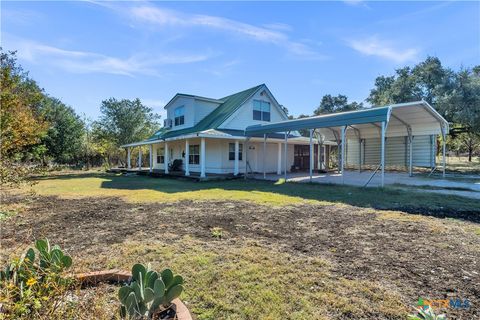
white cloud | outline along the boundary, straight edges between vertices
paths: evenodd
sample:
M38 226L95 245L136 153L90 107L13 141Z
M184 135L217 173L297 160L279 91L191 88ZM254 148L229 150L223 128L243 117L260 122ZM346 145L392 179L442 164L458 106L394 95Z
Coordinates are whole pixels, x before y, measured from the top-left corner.
M68 50L28 40L7 36L7 46L11 49L18 50L18 54L19 58L35 63L57 67L73 73L103 73L133 76L137 74L150 75L159 75L157 68L164 65L194 63L209 59L209 54L157 54L153 55L149 54L138 54L125 58L114 57L93 52L83 51Z
M355 50L365 55L370 56L376 56L385 59L393 61L397 63L403 63L408 61L412 61L416 60L419 52L419 50L415 48L400 48L398 45L394 46L391 42L382 40L375 36L362 39L352 40L348 41L349 46Z
M293 40L284 32L291 29L289 25L276 23L262 27L222 17L208 15L194 14L188 14L181 12L157 7L149 5L141 5L128 8L126 14L137 22L150 24L159 27L165 26L186 27L203 27L239 35L258 41L275 45L286 49L289 53L298 57L309 59L325 59L324 55L320 54L304 43Z

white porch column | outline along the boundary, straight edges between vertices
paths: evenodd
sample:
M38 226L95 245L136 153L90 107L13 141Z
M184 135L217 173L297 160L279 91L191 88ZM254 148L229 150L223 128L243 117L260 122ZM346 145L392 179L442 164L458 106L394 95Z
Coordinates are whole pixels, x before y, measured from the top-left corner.
M310 129L310 139L309 144L310 142L309 148L310 146L309 153L309 168L310 182L312 182L313 169L314 163L314 155L313 136L313 129Z
M278 149L277 164L277 175L281 175L282 171L281 163L282 161L282 145L279 141L278 145Z
M168 169L169 163L169 159L168 144L166 141L164 144L164 170L165 174L168 174L169 172L169 167Z
M138 167L140 171L142 167L142 150L140 145L139 150L138 163Z
M239 174L239 141L237 140L235 140L235 145L234 150L235 154L234 163L234 174L235 176Z
M265 134L264 133L263 150L263 178L266 179L266 160L265 162L266 156L266 143L267 135Z
M201 178L205 178L206 177L205 172L206 160L206 156L205 151L206 153L205 142L205 138L201 138L200 153L200 161L201 171L200 176Z
M319 171L323 169L322 166L322 151L323 147L320 138L318 141L318 146L317 163L317 168Z
M285 161L284 165L285 173L284 171L285 183L287 180L287 170L288 162L287 158L288 138L288 134L289 133L285 132L285 140L284 157L284 161Z
M247 136L247 140L246 138L244 146L245 150L245 170L244 179L247 179L248 171L248 153L249 145L248 145L250 137L249 139Z
M149 146L149 171L152 172L153 172L153 148L151 144Z
M385 129L386 125L385 121L383 121L381 127L381 187L384 187L385 167Z
M345 156L346 134L346 126L343 126L341 130L341 153L340 166L342 181L342 185L344 182L344 160Z
M189 160L189 141L187 138L185 141L185 176L189 176L190 175Z
M129 146L127 149L127 168L130 169L131 169L131 149Z

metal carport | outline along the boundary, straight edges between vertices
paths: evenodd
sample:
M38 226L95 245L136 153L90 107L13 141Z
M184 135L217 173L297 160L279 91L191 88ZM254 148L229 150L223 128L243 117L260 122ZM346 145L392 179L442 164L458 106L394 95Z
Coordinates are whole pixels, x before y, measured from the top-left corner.
M324 115L272 123L250 126L245 129L245 136L250 137L263 134L265 141L268 134L277 133L283 133L285 138L285 151L287 147L288 137L290 132L302 129L310 129L310 180L312 176L313 152L313 136L315 131L319 136L319 140L336 141L340 148L340 159L339 168L343 176L345 164L345 151L347 138L358 138L359 144L365 137L381 137L380 163L372 176L381 168L381 186L384 186L385 164L385 144L386 138L403 136L408 137L409 153L409 174L412 175L412 164L413 154L412 143L415 135L442 135L443 144L442 149L443 158L442 162L443 176L445 176L445 157L446 153L445 138L449 130L448 122L431 106L426 101L415 101L417 102L404 103L355 111ZM287 180L287 167L285 163L285 177Z

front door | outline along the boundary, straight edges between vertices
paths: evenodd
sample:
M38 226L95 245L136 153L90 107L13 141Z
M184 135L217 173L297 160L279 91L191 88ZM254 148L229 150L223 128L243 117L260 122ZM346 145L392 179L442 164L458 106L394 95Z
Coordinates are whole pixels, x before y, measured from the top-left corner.
M297 170L304 171L309 170L310 162L310 146L308 145L295 145L294 148L294 164L295 170ZM316 170L317 169L318 155L318 145L314 145L314 168L312 169Z
M258 172L257 165L257 145L252 144L248 144L247 158L248 172Z

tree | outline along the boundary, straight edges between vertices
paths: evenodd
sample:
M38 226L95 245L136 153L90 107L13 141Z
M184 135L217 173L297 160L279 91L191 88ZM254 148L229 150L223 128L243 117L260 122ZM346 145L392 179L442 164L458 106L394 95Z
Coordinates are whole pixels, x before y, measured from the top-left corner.
M315 115L327 114L331 113L349 111L360 109L364 106L362 103L353 102L348 104L348 98L344 95L339 94L338 96L333 96L328 94L323 96L319 106L314 112Z
M118 152L121 145L126 144L145 139L150 136L160 128L159 122L160 116L154 113L152 108L143 105L139 99L131 100L126 99L118 100L111 98L110 99L102 101L101 110L102 115L98 121L93 124L93 139L96 145L96 150L104 155L105 160L110 164L112 155L113 156Z
M39 112L39 107L43 98L43 90L39 88L35 81L28 78L27 74L17 62L15 52L6 52L0 47L0 166L0 181L2 185L16 185L24 181L26 177L34 171L33 167L23 165L20 161L24 160L30 156L38 158L46 151L39 143L46 131L47 125Z
M480 74L471 69L463 69L454 74L454 80L451 89L438 98L438 106L448 118L456 124L453 129L451 135L460 141L466 149L470 161L475 150L480 147Z
M404 67L396 70L394 76L380 76L375 79L374 87L370 92L370 96L365 100L375 106L382 106L391 104L424 100L433 105L436 103L438 98L446 92L451 89L453 72L449 69L443 67L439 59L435 57L427 57L425 61L421 62L412 68L408 67Z
M69 164L74 163L80 159L82 155L82 145L85 128L81 119L71 107L67 106L58 99L47 96L42 107L42 112L46 120L50 124L47 132L41 141L46 145L47 153L56 163Z
M47 124L41 116L39 109L43 99L43 90L39 88L36 82L27 77L27 73L23 71L22 67L17 64L15 52L5 52L0 48L1 71L0 78L0 84L1 88L0 97L0 125L1 135L0 139L1 147L1 155L2 159L16 160L22 159L29 150L40 142L40 140L46 131Z

